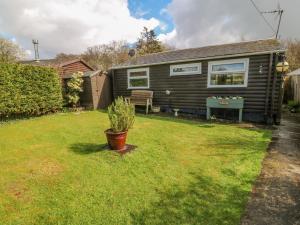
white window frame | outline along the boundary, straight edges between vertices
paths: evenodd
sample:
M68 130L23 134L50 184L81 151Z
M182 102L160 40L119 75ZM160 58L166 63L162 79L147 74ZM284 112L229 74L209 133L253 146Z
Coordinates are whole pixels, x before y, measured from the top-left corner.
M190 75L201 74L202 72L202 67L201 63L189 63L187 64L182 64L170 65L170 76L175 76L186 75ZM175 68L188 67L186 66L191 67L197 66L197 71L189 72L191 71L185 72L174 72L173 69Z
M227 60L217 61L210 61L208 64L208 70L207 87L210 88L230 88L247 87L248 83L248 79L249 63L249 58L242 58L238 59ZM244 84L238 85L214 85L210 84L212 74L217 74L221 72L226 74L227 72L228 74L233 73L239 73L244 72ZM234 63L242 63L244 64L244 68L243 70L235 71L236 70L228 71L212 71L212 67L215 65L229 64L233 64Z
M149 68L149 67L145 68L129 69L127 71L127 81L128 89L148 89L150 87ZM147 78L147 86L133 87L130 86L130 80L139 79L144 79ZM130 77L130 73L132 73L133 72L146 72L146 75L144 76L134 77Z

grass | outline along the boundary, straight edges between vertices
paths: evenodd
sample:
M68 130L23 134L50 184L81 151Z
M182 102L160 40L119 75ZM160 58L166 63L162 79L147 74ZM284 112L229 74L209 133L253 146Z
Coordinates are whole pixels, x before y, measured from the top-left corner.
M128 143L139 146L135 151L123 156L111 151L103 150L106 140L103 132L109 125L106 113L93 111L79 114L70 113L58 114L0 125L0 224L119 224L238 224L248 198L251 187L261 168L261 163L271 136L271 131L256 129L247 129L232 125L211 124L177 119L170 119L152 116L145 117L138 116L133 129L129 132Z

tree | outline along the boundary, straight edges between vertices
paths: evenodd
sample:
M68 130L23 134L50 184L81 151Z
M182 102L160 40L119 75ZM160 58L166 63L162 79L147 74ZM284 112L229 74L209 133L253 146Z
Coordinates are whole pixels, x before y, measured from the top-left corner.
M60 53L56 55L55 59L59 62L63 62L72 60L80 58L80 55L72 54Z
M296 69L300 68L300 40L296 39L290 39L285 41L285 45L287 49L286 55L288 63L289 63L290 67L290 71L292 71Z
M5 63L15 62L24 58L25 57L25 53L21 48L20 46L9 40L3 39L5 38L0 38L0 62L7 62Z
M286 54L287 60L287 61L289 64L289 70L292 71L297 69L300 68L300 40L296 39L289 39L285 41L284 44L287 50ZM292 78L288 77L285 79L284 86L284 93L283 102L287 104L288 100L292 100L293 98L293 93L291 85L291 79Z
M144 29L141 33L141 34L140 38L138 38L136 46L138 54L140 55L144 55L154 53L161 52L165 50L166 50L165 46L158 40L154 30L148 30L148 28L144 27Z
M83 91L83 86L82 88L83 82L83 78L82 80L83 73L81 72L77 72L73 74L71 78L67 83L67 94L66 96L69 104L74 108L76 108L80 99L79 95L81 91L82 93Z
M129 56L128 55L129 47L127 42L125 41L113 41L108 44L106 44L96 45L88 48L84 54L82 54L82 58L93 67L99 69L106 71L107 70L113 65L122 63L128 60Z

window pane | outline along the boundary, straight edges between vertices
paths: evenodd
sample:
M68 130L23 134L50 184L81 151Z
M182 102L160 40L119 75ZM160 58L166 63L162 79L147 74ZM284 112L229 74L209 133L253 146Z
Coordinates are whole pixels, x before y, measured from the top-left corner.
M174 73L179 72L177 73L186 72L197 72L198 70L198 66L193 66L189 67L181 67L173 68L173 72L176 72Z
M234 63L230 64L226 64L214 65L212 67L212 71L243 71L244 69L244 63Z
M134 77L147 76L147 75L146 71L140 71L138 72L130 72L130 77Z
M212 85L243 85L244 83L244 73L232 73L228 74L211 74L211 78L210 83Z
M130 87L147 87L148 85L148 78L143 78L139 79L130 79Z

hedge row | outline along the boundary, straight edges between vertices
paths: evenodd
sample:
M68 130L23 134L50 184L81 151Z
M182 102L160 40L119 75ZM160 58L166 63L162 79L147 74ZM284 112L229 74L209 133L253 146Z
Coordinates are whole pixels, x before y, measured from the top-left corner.
M18 116L35 116L57 111L62 107L62 96L61 87L58 74L54 69L50 68L29 65L17 64L10 64L0 63L0 117L6 117L6 118Z

